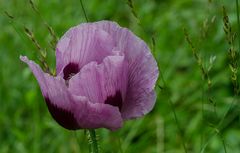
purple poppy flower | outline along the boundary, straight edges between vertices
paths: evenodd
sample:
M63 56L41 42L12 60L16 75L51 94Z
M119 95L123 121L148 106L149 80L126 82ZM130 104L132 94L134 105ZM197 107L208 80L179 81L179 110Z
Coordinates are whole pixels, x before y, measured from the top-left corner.
M68 30L59 41L56 48L56 68L57 76L52 76L43 72L41 68L35 63L26 57L20 57L23 62L27 63L35 76L39 84L49 110L53 118L62 126L68 129L73 130L85 128L89 129L96 128L107 128L112 130L116 130L122 126L124 120L140 117L151 111L156 101L156 97L154 89L156 81L158 77L158 68L156 62L151 53L147 45L139 38L127 29L121 27L116 23L108 21L100 21L98 22L81 24Z

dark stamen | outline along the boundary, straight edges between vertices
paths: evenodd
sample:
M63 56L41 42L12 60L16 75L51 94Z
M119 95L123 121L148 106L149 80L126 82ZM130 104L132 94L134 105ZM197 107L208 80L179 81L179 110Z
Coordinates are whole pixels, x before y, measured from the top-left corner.
M79 128L78 124L72 112L69 111L58 107L51 103L50 99L47 97L45 97L45 100L47 104L49 111L54 119L56 120L58 124L59 124L65 128L71 130L75 130Z
M114 96L108 96L104 103L106 104L110 104L110 105L118 107L121 112L122 104L122 99L121 92L119 91L117 91Z
M68 66L67 64L63 70L64 77L62 77L66 80L69 80L72 76L79 72L80 69L79 68L78 64L73 63L69 63Z

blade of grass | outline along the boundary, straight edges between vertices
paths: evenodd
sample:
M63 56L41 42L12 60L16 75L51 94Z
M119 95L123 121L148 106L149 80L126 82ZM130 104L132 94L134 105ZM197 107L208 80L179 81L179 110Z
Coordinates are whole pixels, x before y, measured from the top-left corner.
M125 153L126 153L128 148L131 144L131 142L134 137L134 135L135 137L137 133L142 123L143 123L143 119L141 120L139 120L134 123L132 127L132 129L133 129L135 130L130 130L126 137L124 139L122 143L122 152Z
M8 17L10 25L11 25L14 30L18 35L24 43L23 43L26 48L30 48L28 47L30 46L26 45L28 43L26 39L24 39L24 37L22 33L18 30L14 22L15 17L12 15L11 15L6 11L4 11L4 14Z
M203 86L202 87L202 100L201 104L202 114L202 124L204 125L205 118L204 117L204 97L205 93L208 100L212 105L213 103L215 117L217 118L216 107L216 103L215 105L212 101L212 98L210 97L211 89L211 81L208 73L210 72L204 67L203 61L199 54L198 54L196 49L193 44L192 40L191 40L187 31L184 27L183 29L186 40L190 46L192 50L193 54L194 57L201 71L202 75ZM222 136L221 138L221 130L218 129L218 126L216 126L215 129L215 131L218 131L219 136L220 134L221 141L223 145L225 153L227 153L226 149L226 145L224 140ZM204 150L211 139L209 138L202 148L201 149L201 152L204 151ZM204 91L204 84L207 83L208 87L206 91ZM202 134L201 142L201 146L204 140L204 134Z
M87 23L88 22L89 22L85 9L83 4L82 0L80 0L80 2L82 9L83 12Z
M47 29L52 37L52 39L50 43L50 45L53 51L55 50L55 47L58 41L58 38L54 30L53 29L44 18L41 14L38 8L37 8L32 0L29 0L29 3L34 12L39 16L41 20L44 24Z
M183 148L184 148L184 152L187 153L188 151L187 152L187 147L186 147L184 138L182 132L178 119L176 113L173 102L172 101L170 98L170 94L168 90L167 83L166 83L160 68L159 69L160 76L163 82L163 86L164 86L163 88L166 92L168 99L168 101L172 110L175 122L177 126L177 128L179 132ZM159 88L162 89L162 87L158 85Z
M33 32L31 30L21 23L19 23L22 26L24 34L25 34L32 43L35 48L36 48L39 53L39 55L40 55L38 60L39 60L44 71L44 72L48 73L52 75L54 75L53 71L52 73L46 59L47 53L46 55L46 50L44 49L43 48L35 37ZM12 15L11 15L6 11L4 12L6 16L10 19L10 23L13 28L24 42L25 42L24 45L28 47L26 44L28 43L22 34L17 28L15 23L18 23L14 19L16 18Z
M156 119L156 141L157 139L156 153L160 153L164 152L164 146L165 148L164 140L164 136L165 138L164 134L165 130L164 132L164 120L160 117L158 116Z

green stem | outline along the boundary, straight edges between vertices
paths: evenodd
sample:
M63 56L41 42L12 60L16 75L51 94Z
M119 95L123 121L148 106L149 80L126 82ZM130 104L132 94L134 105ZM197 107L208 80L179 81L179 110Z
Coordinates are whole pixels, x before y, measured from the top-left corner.
M96 133L94 129L90 129L88 130L89 134L89 143L91 147L91 153L99 153L98 148L98 144L96 136Z
M88 22L89 22L85 9L83 4L82 0L80 0L80 2L82 9L83 12L87 23Z

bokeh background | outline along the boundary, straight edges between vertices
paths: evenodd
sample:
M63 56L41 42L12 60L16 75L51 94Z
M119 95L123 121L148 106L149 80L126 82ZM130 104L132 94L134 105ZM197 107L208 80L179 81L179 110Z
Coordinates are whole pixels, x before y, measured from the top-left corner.
M86 13L90 21L111 20L118 22L122 26L127 27L140 37L145 40L152 49L154 55L158 62L162 74L156 87L158 98L153 111L143 118L126 122L123 128L115 132L111 132L105 129L97 129L101 153L176 153L196 153L200 152L209 153L238 153L240 149L240 117L239 96L234 96L234 87L231 81L231 73L229 66L228 50L229 48L223 28L223 15L222 6L226 7L233 32L237 32L236 4L234 0L133 0L133 9L128 0L83 0ZM51 117L44 102L37 82L27 66L18 60L20 55L25 55L39 63L39 51L28 38L24 30L25 26L32 31L42 47L47 50L47 61L53 70L55 66L54 52L50 44L52 37L45 25L45 21L53 28L57 36L61 37L70 27L86 22L79 0L37 0L33 1L40 14L35 13L28 0L0 0L0 96L0 153L83 153L88 152L88 141L84 130L75 131L68 131L59 126ZM209 80L204 79L200 68L187 41L183 29L188 31L189 37L192 41L197 53L201 58L201 62L204 68L209 70ZM5 11L15 18L11 19L7 16ZM233 108L228 110L233 101ZM238 49L237 42L234 47ZM212 83L208 87L208 81Z

